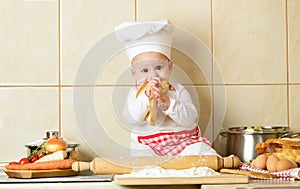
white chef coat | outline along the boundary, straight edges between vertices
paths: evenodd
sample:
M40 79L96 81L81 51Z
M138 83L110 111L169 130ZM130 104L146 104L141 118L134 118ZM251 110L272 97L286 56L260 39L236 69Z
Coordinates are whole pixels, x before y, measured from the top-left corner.
M197 110L191 99L189 92L180 84L172 84L172 87L176 90L169 90L166 94L170 99L170 104L169 108L165 111L158 110L157 115L156 122L156 126L152 126L148 124L148 122L144 120L144 118L148 110L149 102L148 97L143 93L136 99L136 94L139 88L135 87L130 90L124 105L123 112L123 117L126 122L132 126L130 140L131 156L155 156L155 154L149 146L142 144L138 142L138 136L144 136L164 132L174 132L194 129L197 124L195 124L198 115ZM217 154L208 144L201 142L197 142L199 143L192 144L186 147L179 155L204 155Z

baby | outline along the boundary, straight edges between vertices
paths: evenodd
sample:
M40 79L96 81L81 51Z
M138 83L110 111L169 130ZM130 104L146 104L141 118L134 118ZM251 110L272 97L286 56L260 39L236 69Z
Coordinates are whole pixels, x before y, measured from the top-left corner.
M116 35L119 40L124 43L129 60L131 64L131 73L138 85L130 90L124 105L123 112L123 118L128 124L132 125L130 145L132 156L165 156L188 155L218 155L215 151L208 140L199 136L199 127L195 122L198 115L196 107L193 103L189 93L182 84L169 82L173 66L171 58L171 49L173 26L166 19L161 21L137 22L127 22L120 25L115 28Z

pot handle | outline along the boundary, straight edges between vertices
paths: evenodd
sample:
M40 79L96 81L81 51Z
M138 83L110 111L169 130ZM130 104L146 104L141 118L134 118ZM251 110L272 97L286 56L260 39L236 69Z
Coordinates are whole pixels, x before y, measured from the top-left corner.
M279 137L279 139L284 138L295 138L300 136L300 133L294 133L290 132L292 133L287 133L282 135L282 136Z
M228 132L226 131L222 131L224 132L220 132L220 135L224 137L227 137Z

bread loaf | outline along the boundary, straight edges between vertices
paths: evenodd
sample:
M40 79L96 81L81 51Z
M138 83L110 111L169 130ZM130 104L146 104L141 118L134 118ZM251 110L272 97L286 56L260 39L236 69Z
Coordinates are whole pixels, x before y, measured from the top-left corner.
M263 154L267 155L268 156L272 154L274 154L276 156L280 159L288 159L296 161L298 163L300 163L300 138L284 138L280 139L269 139L264 142L256 144L256 148L258 155Z

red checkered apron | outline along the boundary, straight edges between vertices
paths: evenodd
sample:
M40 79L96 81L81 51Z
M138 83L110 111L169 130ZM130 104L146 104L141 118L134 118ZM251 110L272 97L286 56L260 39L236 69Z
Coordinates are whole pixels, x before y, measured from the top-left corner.
M195 127L195 128L191 130L187 130L176 132L167 132L144 136L138 136L138 142L145 145L148 145L157 155L162 156L175 156L179 154L181 152L189 145L199 142L203 142L211 146L211 144L206 138L198 136L199 130L198 126Z

